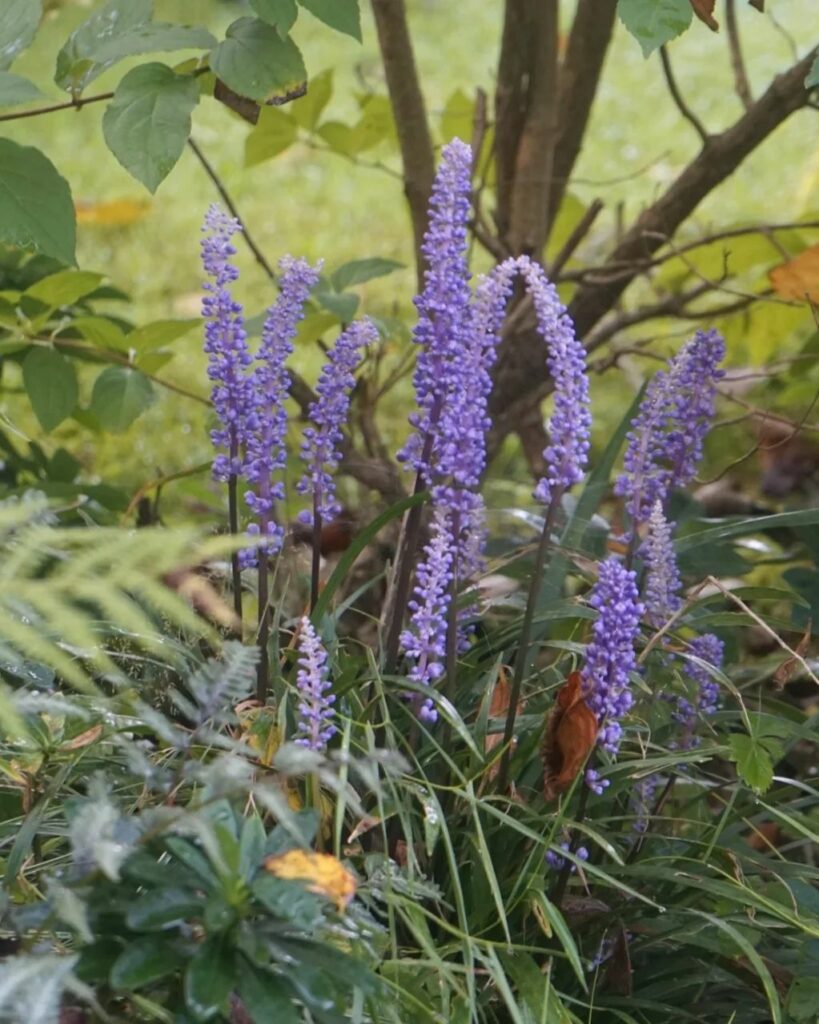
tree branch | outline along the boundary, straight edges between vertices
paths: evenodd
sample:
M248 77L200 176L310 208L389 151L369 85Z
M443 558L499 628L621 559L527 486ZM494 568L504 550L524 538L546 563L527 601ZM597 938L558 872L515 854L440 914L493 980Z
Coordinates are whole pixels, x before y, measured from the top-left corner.
M392 109L396 124L403 165L405 194L409 205L414 237L419 284L423 281L424 261L421 248L427 221L427 210L435 172L433 149L423 96L418 77L404 0L371 0Z
M667 48L664 44L659 51L662 68L668 90L676 106L683 118L687 120L694 128L703 144L707 144L709 135L703 124L687 104L676 82L668 54Z
M745 67L741 46L735 6L735 0L726 0L726 27L736 92L746 110L752 106L753 100L750 86Z
M613 31L617 0L579 0L567 43L565 55L559 71L559 90L558 103L559 119L553 165L553 176L549 200L549 221L553 222L580 152Z
M500 243L508 249L508 242L517 153L526 113L526 79L528 72L528 40L530 32L530 12L527 0L506 0L495 96L495 135L494 144L496 168L496 183L497 206L495 215Z

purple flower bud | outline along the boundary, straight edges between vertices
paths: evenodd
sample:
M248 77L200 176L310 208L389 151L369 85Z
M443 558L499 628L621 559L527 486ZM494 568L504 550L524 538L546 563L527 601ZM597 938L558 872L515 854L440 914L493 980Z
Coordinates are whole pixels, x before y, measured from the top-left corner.
M212 398L215 411L221 425L210 433L214 448L227 450L217 454L213 464L214 479L223 481L240 474L242 467L240 452L247 439L248 418L253 408L253 389L246 370L253 360L247 348L242 306L233 300L229 286L238 278L238 271L230 262L230 257L236 253L230 239L240 228L239 223L214 205L209 208L202 230L205 234L201 244L203 267L212 280L204 285L206 294L202 302L202 315L206 320L204 348L209 357L208 376L213 383Z
M619 748L621 733L620 719L630 710L633 700L630 685L630 674L636 670L635 645L644 608L639 600L635 573L625 569L614 557L600 563L598 580L592 589L588 604L599 613L592 629L592 639L587 648L585 665L582 671L583 683L587 704L596 715L600 724L598 743L611 753L616 754Z
M672 526L665 518L661 504L658 499L653 508L649 519L647 536L642 548L642 555L646 566L645 599L648 620L654 627L662 627L683 604L679 594L681 583L672 541Z
M546 474L539 482L535 490L535 498L547 505L554 495L581 481L588 460L591 419L585 349L575 336L574 326L553 285L548 280L542 268L525 255L517 258L517 266L525 281L533 302L539 332L547 347L546 361L554 384L554 410L548 424L549 444L543 453L547 466Z
M360 361L363 349L378 339L377 330L370 320L362 320L351 323L340 336L330 351L316 389L318 398L311 404L308 414L313 425L305 429L300 453L308 469L297 485L297 493L313 496L314 511L326 521L339 514L341 507L335 496L335 482L331 474L341 460L342 426L346 422L350 401L350 393L355 383L354 372ZM312 512L304 512L301 519L310 523L313 516Z
M410 418L415 430L399 456L426 479L430 479L430 461L444 403L464 379L458 372L458 361L469 346L471 335L471 303L470 274L467 262L467 229L470 207L472 153L470 147L458 139L453 139L443 150L431 197L429 224L422 247L427 264L422 293L415 299L419 317L412 339L420 348L413 379L419 411Z
M297 675L297 685L300 697L298 708L298 724L295 742L317 752L326 751L327 744L337 730L332 721L335 697L332 693L327 668L327 653L306 615L299 622L299 669Z
M444 511L439 508L434 514L430 538L416 572L416 584L413 597L408 604L411 615L410 627L402 632L400 639L402 649L412 664L408 678L417 683L431 686L443 673L443 663L446 653L447 619L451 598L453 551L451 526ZM414 696L419 716L428 721L436 721L437 715L431 700L424 701Z
M566 858L550 849L545 853L545 859L548 865L556 870L562 870L566 862ZM574 851L576 857L582 861L587 861L589 857L589 850L584 846L580 846ZM565 852L569 851L570 845L568 841L561 842L560 848ZM575 873L577 869L576 865L572 864L570 868L570 873Z
M293 349L293 340L310 291L318 279L319 267L313 268L306 261L286 256L279 263L279 295L277 301L268 311L263 329L257 364L252 376L254 407L255 411L247 441L243 474L255 488L246 493L246 501L251 510L259 519L259 524L251 524L250 532L270 537L270 543L264 547L266 554L273 554L280 549L284 532L275 519L275 503L284 499L283 482L274 478L285 468L287 455L285 447L288 423L285 404L292 381L285 365ZM258 563L258 548L242 553L242 564L247 567Z
M721 334L713 331L698 331L669 364L667 370L658 372L649 383L628 437L628 444L624 460L625 470L615 482L615 493L626 498L634 529L646 520L658 500L664 508L672 490L683 486L692 479L702 454L703 442L713 416L717 382L724 374L717 366L724 357L725 345Z

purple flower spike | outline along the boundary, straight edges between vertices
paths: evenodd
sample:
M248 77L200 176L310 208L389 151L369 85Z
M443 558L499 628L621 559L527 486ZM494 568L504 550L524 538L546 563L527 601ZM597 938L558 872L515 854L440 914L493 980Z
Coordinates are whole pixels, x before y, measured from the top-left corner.
M377 340L379 334L370 320L362 320L351 323L340 336L329 354L327 363L323 369L316 389L318 397L310 406L309 417L313 425L305 429L300 453L307 466L307 470L297 485L298 494L312 495L315 513L327 521L340 513L341 507L335 497L335 482L330 472L337 467L341 456L340 447L343 437L342 425L346 422L349 408L350 392L355 384L354 371L360 362L363 348ZM313 513L305 511L300 518L307 522L312 521Z
M688 483L693 477L702 453L704 439L713 416L717 382L724 374L718 367L725 354L724 340L717 331L698 331L669 364L667 370L658 372L649 383L628 437L628 444L624 460L625 470L615 482L615 493L627 498L627 508L632 518L634 529L647 520L657 500L665 507L671 491Z
M517 265L533 301L539 333L547 345L547 364L554 383L554 410L547 428L550 442L543 454L548 471L535 488L535 498L547 505L553 496L581 481L588 460L591 419L585 349L575 336L573 324L554 287L548 280L542 268L525 255L517 258Z
M444 404L465 377L458 369L460 359L469 346L471 335L471 303L470 274L467 262L468 237L467 229L470 207L472 153L470 147L458 139L453 139L443 150L430 201L430 218L422 249L427 265L422 293L415 299L419 316L412 338L420 348L413 379L419 410L409 420L416 430L398 456L429 481L432 450L438 436L438 427Z
M204 348L209 357L208 376L213 383L212 401L221 425L210 433L214 448L228 450L217 454L213 464L214 479L223 481L240 474L242 467L240 452L247 438L248 418L253 407L253 389L246 370L253 360L247 348L242 306L233 300L229 286L238 278L238 271L229 261L236 251L230 240L240 228L238 222L213 205L209 209L204 221L201 248L204 269L211 279L204 286L206 294L202 302L202 314L206 320Z
M413 599L408 604L411 615L410 627L401 634L400 640L403 651L413 664L408 677L417 684L432 685L443 673L443 664L446 652L447 617L450 604L453 561L453 549L450 524L444 511L438 508L433 519L431 536L416 574L417 581ZM437 713L430 699L424 701L412 695L417 702L417 714L423 719L430 722L437 720Z
M642 549L642 553L646 568L645 599L648 621L655 627L662 627L683 604L679 594L681 583L672 541L672 527L663 514L662 504L658 500L655 504L648 521L648 533Z
M600 726L598 741L603 748L613 754L618 752L621 735L620 720L632 706L633 698L630 688L630 674L637 669L634 646L644 608L639 600L635 573L626 569L612 557L599 565L599 576L587 603L599 613L592 629L592 639L587 648L585 665L582 674L586 703L597 716Z
M325 752L328 742L337 731L332 721L335 697L331 692L331 684L328 678L327 653L307 616L300 619L299 658L299 670L297 674L297 685L300 696L298 708L298 723L295 743L318 752Z
M286 256L279 263L279 298L268 311L263 330L257 365L252 376L255 412L253 427L247 439L244 474L254 488L245 494L248 506L260 521L248 527L248 531L271 538L264 549L267 555L274 554L281 548L284 532L275 519L275 503L284 499L284 483L273 478L286 466L286 438L288 422L285 404L292 381L284 364L293 350L293 340L310 291L318 279L319 267L313 268L306 261ZM258 550L242 552L242 563L245 567L258 564Z
M684 748L696 745L697 739L692 735L699 715L706 716L713 715L719 707L720 697L720 685L705 668L692 662L686 662L686 672L696 685L696 694L693 702L682 695L678 697L673 717L683 727L684 737L682 745ZM688 652L716 669L721 669L724 655L724 643L713 634L708 633L697 637L691 641Z

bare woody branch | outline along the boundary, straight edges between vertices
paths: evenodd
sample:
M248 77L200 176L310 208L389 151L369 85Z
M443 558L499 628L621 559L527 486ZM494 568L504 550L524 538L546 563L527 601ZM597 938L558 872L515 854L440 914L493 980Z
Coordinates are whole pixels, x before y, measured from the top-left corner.
M421 247L426 224L428 203L434 177L434 155L423 95L419 82L405 8L404 0L371 0L385 74L397 131L403 164L405 194L409 205L414 237L419 283L422 279L424 262Z
M678 110L684 119L690 123L697 133L704 146L707 142L709 135L703 124L684 99L675 78L666 45L660 47L659 53L664 76L668 90Z
M743 57L736 14L735 0L726 0L726 27L736 92L746 110L751 108L753 99Z

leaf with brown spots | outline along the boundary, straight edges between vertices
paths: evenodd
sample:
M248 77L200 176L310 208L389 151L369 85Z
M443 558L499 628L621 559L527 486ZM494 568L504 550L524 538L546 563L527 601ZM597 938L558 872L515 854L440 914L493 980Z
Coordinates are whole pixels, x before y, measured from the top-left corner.
M553 800L568 789L580 771L596 741L598 726L597 718L587 705L581 691L581 676L579 672L572 672L557 694L557 698L547 720L542 747L542 757L544 764L544 795L546 800Z
M810 645L812 634L812 621L809 621L804 634L794 650L794 654L783 661L777 669L773 677L773 684L778 689L783 689L791 679L796 669L807 653Z
M713 31L719 31L719 25L715 18L713 13L716 4L716 0L689 0L696 16L708 26Z

